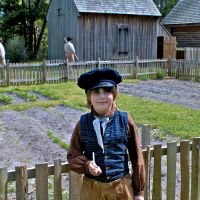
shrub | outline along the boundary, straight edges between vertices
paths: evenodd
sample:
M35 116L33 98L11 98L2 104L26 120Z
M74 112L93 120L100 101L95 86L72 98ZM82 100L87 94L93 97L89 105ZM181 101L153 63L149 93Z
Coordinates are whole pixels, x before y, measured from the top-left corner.
M164 70L160 69L156 69L156 79L163 79L165 75L165 74Z

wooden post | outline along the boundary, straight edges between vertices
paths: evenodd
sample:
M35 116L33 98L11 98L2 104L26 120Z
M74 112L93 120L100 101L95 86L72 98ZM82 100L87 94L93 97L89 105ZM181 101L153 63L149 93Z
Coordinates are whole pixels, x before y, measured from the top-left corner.
M152 200L162 200L162 194L161 177L161 161L162 151L161 146L162 148L161 144L156 144L158 145L154 145L154 167L153 171L154 169L153 182L153 189Z
M61 160L59 159L57 160L55 160L54 163L54 200L62 200L62 177L61 175L62 171Z
M10 76L9 63L6 63L5 67L6 69L6 85L9 86L10 84Z
M180 161L181 179L181 187L180 196L181 200L189 200L189 194L190 172L189 157L190 159L190 145L188 140L185 140L180 142Z
M101 65L100 61L101 61L99 56L98 61L98 69L102 68L101 67Z
M174 58L168 58L167 66L168 70L167 68L168 73L167 71L168 76L173 76L175 72L176 77L178 72L176 65L176 59Z
M146 181L144 193L144 199L146 200L150 200L150 177L151 173L150 175L151 167L151 154L150 149L151 151L150 145L148 145L146 151L144 151L143 155L145 164L146 174L145 173L146 177Z
M43 83L46 83L46 63L44 59L43 63L42 68L43 66Z
M28 198L28 179L27 179L28 177L27 170L26 166L21 166L19 167L15 167L16 177L16 200L27 200Z
M177 153L176 146L176 142L169 142L171 143L167 143L167 198L165 199L170 200L175 200L176 184L176 159Z
M191 185L191 200L199 200L200 194L200 163L200 137L195 137L197 138L193 138L192 149L192 163Z
M146 145L150 145L150 125L145 124L143 125L142 126L142 149L144 149L148 146Z
M5 168L0 168L0 200L7 200L7 169Z
M36 199L39 200L48 200L48 163L45 163L41 164L37 164L35 165L36 181Z
M65 73L64 71L64 76L67 80L68 83L69 79L69 69L68 62L66 60L65 67L65 71L64 69Z
M69 199L72 200L80 200L80 193L82 181L83 175L78 174L72 171L69 171Z
M137 74L139 71L138 57L137 55L135 59L135 60L136 74L136 80L137 78Z

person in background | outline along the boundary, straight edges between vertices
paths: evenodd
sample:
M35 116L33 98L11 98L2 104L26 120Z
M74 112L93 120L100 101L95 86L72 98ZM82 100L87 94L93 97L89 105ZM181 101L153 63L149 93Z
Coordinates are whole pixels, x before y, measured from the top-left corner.
M105 68L101 69L96 69L83 74L78 78L78 86L85 90L88 105L91 111L82 115L76 125L71 139L70 146L67 155L67 159L69 163L69 169L80 174L84 174L83 181L81 188L81 200L144 200L145 174L145 169L142 151L138 137L137 127L133 119L127 112L123 112L118 109L115 102L117 94L117 85L122 81L122 77L117 71L109 68ZM128 157L131 161L132 170L129 171Z
M0 64L6 64L5 55L5 51L4 47L2 43L3 43L3 39L0 37Z
M75 53L75 49L73 44L72 41L71 43L72 39L71 37L67 37L67 38L68 39L64 38L65 41L64 48L66 59L67 62L73 62L75 60L75 56L78 61L78 58Z

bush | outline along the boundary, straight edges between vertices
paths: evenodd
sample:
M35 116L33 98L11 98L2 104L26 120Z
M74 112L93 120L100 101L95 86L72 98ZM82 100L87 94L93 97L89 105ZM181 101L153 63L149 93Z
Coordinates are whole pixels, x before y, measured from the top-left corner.
M165 75L165 74L164 70L160 69L157 69L156 72L156 79L163 79Z
M25 42L23 38L16 36L18 37L15 37L11 39L9 39L6 45L6 51L7 49L6 55L6 59L9 59L10 62L20 62L26 60L28 58L28 54L27 50L25 46Z

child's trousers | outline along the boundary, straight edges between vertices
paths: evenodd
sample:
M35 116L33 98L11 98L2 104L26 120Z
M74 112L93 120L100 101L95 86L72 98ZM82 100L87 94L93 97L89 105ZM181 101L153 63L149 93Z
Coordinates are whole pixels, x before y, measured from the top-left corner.
M86 177L83 178L83 182L81 188L81 200L133 200L134 198L132 186L132 183L130 175L128 175L123 178L109 183L104 183L93 180Z

